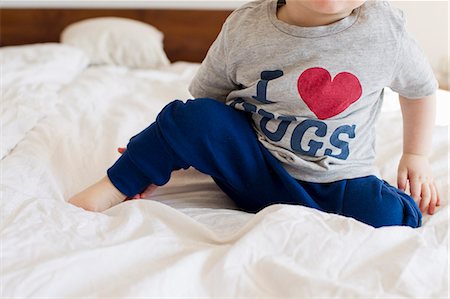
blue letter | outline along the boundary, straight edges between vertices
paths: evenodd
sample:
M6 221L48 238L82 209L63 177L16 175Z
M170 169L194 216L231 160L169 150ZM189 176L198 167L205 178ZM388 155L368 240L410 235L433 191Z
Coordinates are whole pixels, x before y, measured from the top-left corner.
M339 159L345 160L348 158L349 154L349 149L348 142L339 139L340 134L347 134L349 138L353 139L354 137L355 139L355 131L356 127L355 125L349 126L350 125L345 125L337 128L333 133L330 138L330 143L337 148L341 150L341 153L338 155L333 155L331 149L326 149L325 151L325 155L333 157Z
M256 111L256 106L250 103L244 102L243 105L244 110L247 112L255 113Z
M274 102L267 100L267 86L269 81L280 77L283 76L283 71L279 70L274 70L276 71L265 71L261 72L261 79L257 84L257 95L251 97L258 101L262 103L269 104L274 103Z
M293 117L280 117L281 121L278 126L278 127L275 132L270 132L267 128L267 124L269 121L274 119L274 115L273 114L268 112L263 109L261 109L257 112L263 117L260 122L260 126L263 133L271 140L276 142L281 140L286 132L289 125L295 118Z
M308 144L309 148L307 151L303 150L301 146L301 142L303 138L305 133L309 128L313 127L317 128L315 131L315 135L319 137L325 137L327 130L327 125L324 123L316 120L312 120L308 119L301 122L294 130L291 139L291 148L295 151L305 155L311 156L315 156L317 152L323 145L323 143L312 140L310 140Z
M234 99L232 103L229 105L234 108L235 108L236 105L242 103L246 102L242 99L244 98L239 97L235 99Z

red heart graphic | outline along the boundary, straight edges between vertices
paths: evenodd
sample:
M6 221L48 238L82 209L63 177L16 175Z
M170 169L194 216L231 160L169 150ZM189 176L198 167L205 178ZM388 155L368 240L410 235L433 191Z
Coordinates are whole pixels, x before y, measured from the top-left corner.
M362 88L357 76L347 72L342 72L336 75L332 81L330 73L326 69L318 67L306 69L299 77L297 83L298 92L303 100L313 113L321 120L330 118L344 111L353 103L359 99L362 93Z

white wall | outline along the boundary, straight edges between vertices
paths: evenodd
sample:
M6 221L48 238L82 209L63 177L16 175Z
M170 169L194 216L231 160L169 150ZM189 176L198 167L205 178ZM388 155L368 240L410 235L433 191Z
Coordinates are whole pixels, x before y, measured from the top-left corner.
M417 39L428 58L442 86L448 88L449 80L449 1L391 1L392 5L401 9L405 12L407 19L407 28Z

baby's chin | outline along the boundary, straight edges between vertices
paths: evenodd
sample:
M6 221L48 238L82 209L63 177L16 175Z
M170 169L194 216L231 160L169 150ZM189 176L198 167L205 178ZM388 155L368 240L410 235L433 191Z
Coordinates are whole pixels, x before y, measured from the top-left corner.
M300 4L307 6L312 10L316 12L321 14L332 15L349 13L356 8L362 5L366 0L290 0L295 1L303 2Z

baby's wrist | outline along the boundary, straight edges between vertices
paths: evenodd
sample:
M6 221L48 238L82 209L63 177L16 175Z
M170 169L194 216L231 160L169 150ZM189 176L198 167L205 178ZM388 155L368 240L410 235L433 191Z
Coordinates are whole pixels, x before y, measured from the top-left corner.
M402 155L405 157L405 156L410 157L424 158L428 159L429 158L429 154L427 153L408 152L403 151Z

